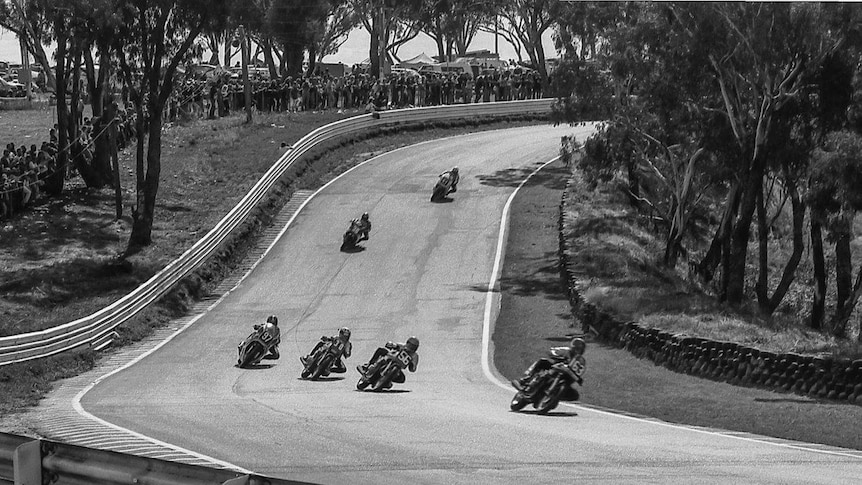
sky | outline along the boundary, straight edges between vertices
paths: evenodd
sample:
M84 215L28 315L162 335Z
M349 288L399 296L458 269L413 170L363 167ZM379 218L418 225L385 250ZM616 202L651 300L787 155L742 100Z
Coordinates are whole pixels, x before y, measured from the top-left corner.
M328 63L343 63L349 66L361 62L369 57L370 35L363 29L355 29L348 37L348 39L335 55L326 56L323 60ZM436 46L433 40L425 34L420 34L420 36L401 47L398 52L398 56L403 60L409 59L423 52L432 57L437 54ZM11 32L0 29L0 60L15 63L21 63L21 58L18 38ZM495 51L494 35L487 33L479 33L469 47L469 50L487 49L491 52ZM517 56L513 47L500 37L498 42L500 58L504 60L513 59L517 60ZM549 31L544 34L543 41L546 57L550 58L557 57ZM53 49L45 49L50 58L53 53Z

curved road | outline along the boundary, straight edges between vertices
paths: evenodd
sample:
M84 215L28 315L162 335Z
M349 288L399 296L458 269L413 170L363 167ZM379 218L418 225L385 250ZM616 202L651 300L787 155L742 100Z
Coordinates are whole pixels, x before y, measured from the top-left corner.
M523 177L557 155L560 136L586 128L538 126L466 135L401 149L369 161L331 183L308 203L263 261L218 306L153 354L96 385L80 400L83 410L111 423L264 475L320 483L569 483L579 480L613 483L718 481L770 483L850 483L862 476L862 458L850 451L722 434L636 419L575 406L562 406L550 416L507 412L511 392L486 365L483 330L494 321L499 296L487 290L495 267L502 217L507 200ZM388 339L402 341L412 334L421 338L419 370L391 392L376 394L355 391L356 367ZM346 361L349 373L324 382L300 381L298 356L307 353L322 334L332 335L340 325L353 329L354 356ZM281 359L259 369L243 370L234 367L237 343L270 313L278 314L282 331ZM370 211L374 229L364 251L348 254L338 250L348 220L364 211ZM463 178L450 203L431 204L428 200L435 176L457 163Z

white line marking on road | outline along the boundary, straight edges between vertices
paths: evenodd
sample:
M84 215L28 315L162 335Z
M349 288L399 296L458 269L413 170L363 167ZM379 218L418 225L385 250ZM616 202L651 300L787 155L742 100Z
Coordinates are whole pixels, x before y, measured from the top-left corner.
M499 282L508 226L510 207L519 190L536 174L548 165L559 160L559 156L539 166L519 184L508 198L503 210L494 264L487 290L483 324L482 351L482 369L487 379L499 387L511 392L513 388L499 379L496 374L491 368L490 338L493 325L491 321L491 317L495 288ZM786 442L775 442L749 436L742 436L731 434L737 432L729 431L725 432L707 429L698 429L690 426L671 423L653 419L648 419L607 411L592 408L570 403L559 403L580 410L673 428L746 441L805 451L853 458L862 459L862 452L852 450L842 451L834 451L842 449L834 446L832 450L819 449ZM822 446L824 445L810 444L812 446ZM502 299L502 292L498 304Z

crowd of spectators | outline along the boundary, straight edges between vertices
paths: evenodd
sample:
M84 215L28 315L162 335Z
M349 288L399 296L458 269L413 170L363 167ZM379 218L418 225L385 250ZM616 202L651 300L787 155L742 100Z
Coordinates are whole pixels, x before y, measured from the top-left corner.
M417 71L405 69L395 70L382 81L356 67L350 74L334 76L325 71L302 77L273 80L258 78L252 80L253 95L252 104L259 111L293 112L335 110L343 111L352 110L368 111L398 108L542 98L542 84L537 73L527 69L484 69L474 78L471 72L455 72ZM28 147L8 143L0 160L0 220L8 219L41 197L45 180L57 171L58 140L56 124L49 132L49 140ZM242 81L225 74L202 79L184 79L174 91L165 110L166 122L181 117L223 116L244 108L244 94ZM93 160L93 140L104 135L107 124L81 117L83 112L79 105L77 113L81 127L75 156L83 157L83 164ZM134 135L132 117L118 110L117 147L122 150ZM75 175L74 163L69 163L63 176L69 178Z
M351 72L342 76L333 76L327 71L316 71L313 75L278 79L255 78L251 80L252 90L252 104L258 111L292 112L334 110L372 110L511 100L535 99L543 97L542 85L539 73L525 68L507 69L483 69L475 78L471 72L455 72L419 71L404 69L393 70L382 82L356 66ZM244 109L244 93L242 80L226 74L212 76L207 79L185 79L173 94L165 111L168 121L179 117L224 116L235 110Z
M37 201L43 194L43 187L48 178L56 173L59 168L57 164L59 150L58 127L56 123L48 132L48 141L43 141L39 147L35 144L17 146L13 143L7 144L0 159L0 221L5 220ZM105 128L94 134L94 126L102 126L97 119L82 118L78 143L69 143L76 146L75 155L83 158L83 164L93 161L93 142L96 137L105 135ZM117 144L119 150L127 146L134 134L132 117L127 116L125 112L119 112L116 122ZM75 175L74 164L69 162L63 175L67 180Z

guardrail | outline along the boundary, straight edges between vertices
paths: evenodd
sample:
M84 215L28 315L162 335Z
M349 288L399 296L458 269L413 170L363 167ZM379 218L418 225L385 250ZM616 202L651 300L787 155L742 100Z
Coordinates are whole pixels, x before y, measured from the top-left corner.
M64 444L47 440L37 440L12 434L0 433L0 484L29 485L56 484L61 485L91 485L95 483L106 485L210 485L214 484L231 485L285 485L307 483L267 477L253 474L245 475L233 471L180 463Z
M228 238L232 232L244 222L277 182L297 160L318 145L340 136L391 124L466 118L480 116L504 116L549 113L553 99L546 99L442 106L376 112L341 120L316 129L296 142L261 178L234 208L204 236L176 260L131 292L110 305L91 315L50 329L0 338L0 366L46 357L84 346L95 348L107 345L115 328L132 318L149 305L163 296L176 284L206 262Z

